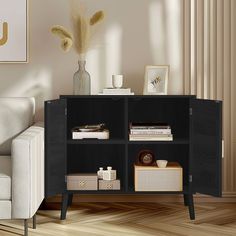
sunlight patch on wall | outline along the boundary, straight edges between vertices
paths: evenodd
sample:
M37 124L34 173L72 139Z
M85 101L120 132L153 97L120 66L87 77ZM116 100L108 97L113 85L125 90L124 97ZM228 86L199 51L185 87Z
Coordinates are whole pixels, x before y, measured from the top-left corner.
M92 50L94 51L90 51L87 56L86 69L89 73L91 78L91 90L92 94L96 94L102 89L100 88L104 86L102 84L103 80L100 77L100 73L102 69L102 67L100 64L100 60L102 60L102 55L100 55L101 53L97 50Z
M9 96L12 97L21 96L25 96L29 97L32 96L34 97L40 95L38 94L43 94L47 93L47 95L50 94L51 89L52 85L52 75L51 71L47 70L42 70L42 69L39 71L35 71L31 72L23 78L19 78L12 86L4 90L1 94L1 96L5 96L5 97Z
M152 48L152 54L153 62L157 65L170 65L170 72L168 90L168 94L180 94L183 92L182 75L182 70L181 66L182 60L182 30L181 4L181 0L167 0L163 1L155 1L149 4L149 24L150 44Z
M122 62L122 35L122 28L121 26L117 24L113 24L109 30L108 28L108 30L105 37L106 45L106 56L105 61L106 59L106 80L105 85L107 86L111 86L112 84L112 74L122 74L122 70L121 66Z
M182 78L182 69L181 65L183 58L182 51L183 53L182 46L182 33L181 33L183 30L181 14L181 0L176 0L174 1L167 1L168 3L168 13L166 19L167 26L166 43L168 46L166 52L168 60L171 66L170 82L169 91L172 94L182 94L183 92L183 81L182 79L178 80L176 79L177 77Z
M165 61L165 44L166 40L164 26L165 28L164 22L163 9L163 5L160 1L156 1L149 4L149 21L150 43L152 50L152 57L156 64L163 64Z
M43 120L44 112L43 113L44 107L44 101L47 100L52 97L52 73L50 70L44 69L40 69L42 70L36 70L31 72L23 78L18 78L18 80L11 84L11 87L5 89L1 94L2 97L34 97L36 101L36 113L35 120Z

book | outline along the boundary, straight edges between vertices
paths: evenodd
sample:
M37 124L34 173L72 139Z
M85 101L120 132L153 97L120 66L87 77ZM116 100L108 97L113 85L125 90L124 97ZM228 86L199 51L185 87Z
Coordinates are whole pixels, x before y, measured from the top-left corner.
M109 93L111 94L98 93L98 95L134 95L134 93L132 92L130 93Z
M102 92L97 95L134 95L134 93L130 91L132 90L129 88L104 88Z
M104 89L103 90L103 94L107 94L120 93L126 93L124 94L128 93L131 93L131 89L129 88L106 88Z
M99 131L90 132L92 131L85 132L75 131L72 132L72 139L109 139L109 130L103 129L105 130Z
M131 129L130 132L130 134L143 135L141 134L146 135L152 135L167 134L171 134L171 129Z
M142 122L138 123L132 123L131 121L130 125L130 129L171 129L170 125L166 123L159 122L147 123Z
M136 135L130 134L129 136L129 140L132 141L173 141L173 136L172 134L168 135Z

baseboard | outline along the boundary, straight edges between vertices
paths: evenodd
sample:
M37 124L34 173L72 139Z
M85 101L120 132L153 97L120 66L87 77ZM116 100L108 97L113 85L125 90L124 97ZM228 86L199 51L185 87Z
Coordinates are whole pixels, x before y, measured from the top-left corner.
M85 202L161 202L183 202L183 197L180 195L81 195L75 194L73 200L74 203ZM194 201L197 202L236 202L236 192L224 192L222 197L220 198L199 194L194 195ZM49 203L56 203L61 202L61 196L54 196L56 197L51 197L47 199L48 204Z

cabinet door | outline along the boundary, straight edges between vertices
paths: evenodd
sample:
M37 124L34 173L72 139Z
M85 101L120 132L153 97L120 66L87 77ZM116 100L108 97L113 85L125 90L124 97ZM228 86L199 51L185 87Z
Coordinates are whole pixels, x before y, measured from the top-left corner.
M66 166L66 100L62 99L57 100L47 101L45 103L45 196L51 196L62 193L64 192L66 188L65 184Z
M222 180L221 182L222 174L222 146L222 102L218 101L210 100L193 99L192 106L192 152L190 165L192 170L192 183L193 189L197 192L214 196L221 196L222 192Z

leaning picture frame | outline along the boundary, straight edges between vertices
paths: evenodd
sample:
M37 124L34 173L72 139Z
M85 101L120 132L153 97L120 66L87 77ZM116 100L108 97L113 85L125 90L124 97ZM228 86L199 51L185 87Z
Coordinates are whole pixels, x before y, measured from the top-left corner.
M145 76L144 81L143 94L146 95L167 95L168 86L169 74L169 65L147 65L145 68Z
M28 63L29 52L28 43L29 39L28 28L28 9L29 5L28 0L0 0L0 59L0 63Z

